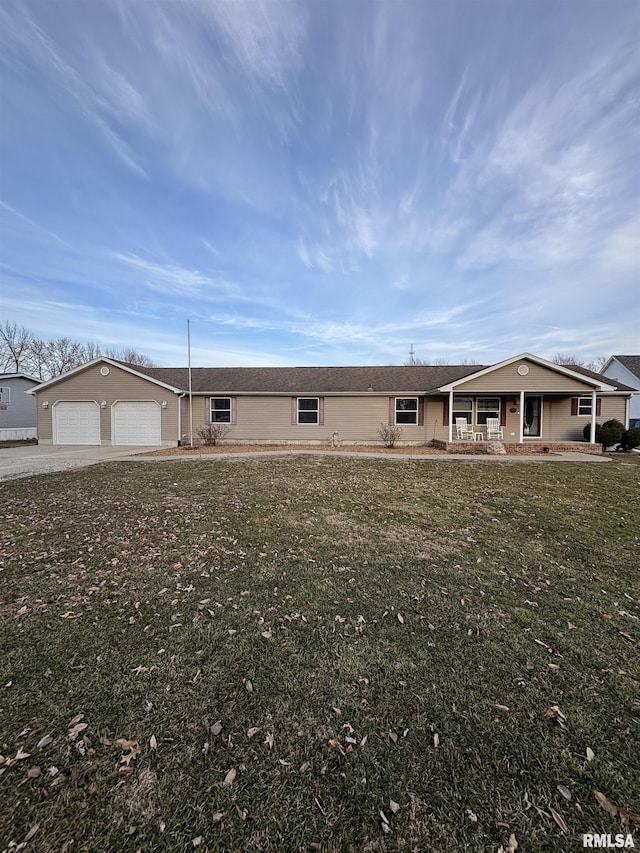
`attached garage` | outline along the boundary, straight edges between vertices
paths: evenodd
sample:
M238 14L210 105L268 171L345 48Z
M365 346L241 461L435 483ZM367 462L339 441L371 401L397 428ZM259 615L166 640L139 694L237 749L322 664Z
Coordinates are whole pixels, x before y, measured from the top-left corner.
M54 420L53 443L60 445L100 445L100 410L98 404L92 401L61 402L55 404L53 408Z
M113 445L139 445L150 446L161 445L161 409L157 402L150 401L120 401L113 404Z

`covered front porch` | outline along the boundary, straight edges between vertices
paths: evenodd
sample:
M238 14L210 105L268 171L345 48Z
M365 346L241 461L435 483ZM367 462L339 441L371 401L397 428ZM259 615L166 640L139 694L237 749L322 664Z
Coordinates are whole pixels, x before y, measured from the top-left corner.
M600 413L600 403L595 390L590 389L577 396L552 390L491 393L486 391L476 394L469 391L457 392L451 389L445 403L447 433L445 439L447 445L485 444L494 439L508 445L521 445L529 447L529 452L545 452L543 447L558 444L580 445L580 449L585 450L587 444L596 446L595 441L597 417Z

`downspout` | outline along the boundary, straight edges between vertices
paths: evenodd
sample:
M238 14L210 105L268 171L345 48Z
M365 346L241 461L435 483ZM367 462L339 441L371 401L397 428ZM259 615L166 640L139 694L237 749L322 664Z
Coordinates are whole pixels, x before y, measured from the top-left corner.
M595 388L592 392L592 415L591 422L590 441L591 445L595 443L596 421L596 391Z
M630 414L630 409L631 397L627 396L625 400L625 430L629 430Z
M182 432L182 400L186 397L186 393L181 393L178 398L178 437L177 435L178 442L178 446L181 446Z
M449 400L448 437L448 443L452 443L452 432L453 410L453 390L450 390L449 395Z
M521 445L524 441L524 392L522 389L520 392L519 417L519 438L518 440Z

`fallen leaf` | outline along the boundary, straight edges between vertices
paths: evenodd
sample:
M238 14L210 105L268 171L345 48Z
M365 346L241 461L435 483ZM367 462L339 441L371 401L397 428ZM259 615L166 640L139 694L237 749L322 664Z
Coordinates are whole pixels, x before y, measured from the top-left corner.
M88 778L88 771L82 769L78 767L73 767L71 770L71 782L78 787L83 787L87 784Z
M27 779L33 779L38 778L41 774L41 768L38 766L32 766L27 773Z
M254 737L255 735L261 731L261 727L252 727L247 730L247 737L250 738Z
M219 736L222 731L222 726L221 721L218 721L212 725L210 729L211 734L215 736Z
M594 794L600 806L611 815L614 817L618 816L623 823L640 827L640 814L634 813L627 809L614 804L601 792L594 790Z
M465 813L466 813L469 820L473 823L477 823L478 821L478 817L476 813L472 810L470 806L465 807Z
M400 805L396 802L392 800L391 799L389 805L390 809L394 815L397 814L400 809Z
M438 748L439 746L439 734L437 733L435 733L433 737L433 740L434 748Z
M82 722L78 723L71 728L68 733L69 740L76 740L79 734L87 728L88 728L88 724Z
M215 824L220 823L224 818L226 814L227 813L218 811L213 814L212 818L212 822Z
M274 738L273 734L270 733L266 735L264 743L268 745L269 749L272 749L274 744Z
M120 745L123 752L123 754L120 759L120 763L129 767L130 762L140 754L141 752L140 746L136 740L129 740L120 738L115 742ZM124 768L120 767L120 772L124 772Z
M24 839L25 843L31 840L35 836L38 831L40 827L40 822L36 822L38 823L34 823L27 833Z
M157 741L156 737L153 733L150 738L149 745L152 750L156 750L157 748Z
M244 685L247 691L249 692L253 692L253 686L252 682L248 679L244 679Z
M508 844L508 853L516 853L519 846L515 834L511 833Z
M566 728L566 718L564 714L557 705L552 705L546 712L546 716L553 720L555 720L562 728Z
M261 636L266 639L271 639L273 635L271 630L267 630L262 632L261 631Z
M46 735L37 742L36 748L40 749L44 748L53 742L53 737L50 735Z
M403 624L404 624L404 618L402 614L398 612L397 614L397 618L400 623Z
M338 740L334 739L330 739L328 742L331 748L336 752L343 756L346 754L342 745Z
M84 713L79 713L68 723L69 727L73 726L79 722L84 718Z
M203 840L202 836L199 836L192 839L192 844L195 848L201 845Z
M231 768L226 774L223 782L223 786L230 786L233 782L237 776L237 772L235 768Z
M565 786L561 784L557 784L557 789L561 796L568 801L570 801L572 797L570 790Z
M561 815L554 809L550 806L550 811L554 820L556 823L564 833L568 833L568 829L567 825Z
M590 747L586 747L586 757L589 762L593 761L595 757L595 753L593 751Z
M389 821L385 814L381 809L379 813L382 819L383 823L388 824L389 824Z
M311 768L311 762L307 761L306 761L299 767L299 772L305 772Z

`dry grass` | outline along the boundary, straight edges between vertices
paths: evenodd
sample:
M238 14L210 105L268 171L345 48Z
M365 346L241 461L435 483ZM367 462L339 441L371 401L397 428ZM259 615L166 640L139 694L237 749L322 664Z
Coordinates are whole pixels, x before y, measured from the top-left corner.
M14 849L32 833L25 851L146 851L479 851L508 850L512 835L527 853L582 849L582 832L637 832L598 805L594 789L633 813L640 811L640 632L640 527L637 508L640 461L626 456L609 465L445 464L436 459L389 461L335 455L220 460L217 465L116 463L0 484L4 523L0 529L0 850Z
M206 455L211 454L246 453L293 452L304 450L309 451L325 452L334 455L340 455L346 452L371 453L436 456L445 454L445 451L429 446L399 446L389 450L381 445L343 445L336 447L320 444L238 444L224 443L216 446L199 445L193 448L186 446L165 448L139 455L150 456Z

